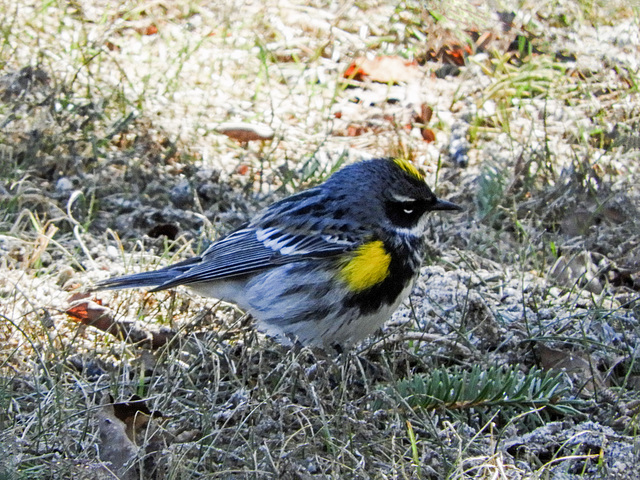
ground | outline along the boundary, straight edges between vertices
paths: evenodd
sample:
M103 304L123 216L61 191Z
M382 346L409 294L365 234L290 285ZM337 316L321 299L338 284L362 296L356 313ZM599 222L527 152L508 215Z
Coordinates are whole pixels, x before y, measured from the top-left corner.
M441 2L202 2L1 2L0 7L0 391L0 479L383 478L636 479L638 466L640 259L638 84L640 30L637 4L599 1ZM232 306L186 292L92 291L95 282L117 274L151 269L201 252L211 240L239 226L268 203L318 183L343 164L379 156L400 156L423 170L437 195L465 207L461 214L434 214L430 220L428 257L412 295L378 334L344 354L283 346L254 330L251 319Z

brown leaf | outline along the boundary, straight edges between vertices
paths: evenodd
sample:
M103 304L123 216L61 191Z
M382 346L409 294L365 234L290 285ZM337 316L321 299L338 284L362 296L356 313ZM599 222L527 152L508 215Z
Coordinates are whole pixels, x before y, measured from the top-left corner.
M436 138L434 131L428 128L423 128L422 130L421 128L421 133L424 140L428 143L434 142Z
M154 35L158 33L158 27L154 24L148 24L150 25L136 27L135 30L138 34L147 36Z
M108 50L113 51L120 51L120 47L112 42L107 40L105 43L105 47L106 46Z
M452 45L450 46L445 46L436 51L431 50L427 54L427 60L432 61L440 61L444 64L460 66L465 66L465 54L470 54L472 49L468 46Z
M429 123L431 119L433 114L433 110L430 106L425 103L421 104L421 109L420 114L416 114L414 118L416 122L424 124L425 126Z
M150 410L147 405L146 401L142 399L137 395L133 395L129 401L123 402L113 403L113 412L116 417L125 424L127 435L132 442L139 445L139 435L145 431L151 419L164 417L160 412Z
M89 325L106 332L110 330L113 325L114 320L110 309L100 304L100 300L95 301L83 299L73 301L70 307L66 310L66 314L70 317L84 325ZM75 296L70 297L74 298Z
M443 55L443 62L448 64L452 64L458 66L464 66L466 61L465 57L465 53L471 53L469 47L464 48L456 46L449 49L444 50Z
M550 348L540 342L537 347L543 369L548 370L561 371L565 372L577 380L580 386L584 388L583 392L589 395L593 394L596 390L602 390L608 387L606 383L587 354L566 349L563 350Z
M121 480L134 480L138 478L135 468L131 468L132 461L136 458L138 449L126 434L126 424L116 417L112 405L107 405L97 412L99 434L100 438L99 443L99 456L102 461L111 464L105 470L113 472Z
M138 447L144 447L144 464L145 478L154 478L162 459L161 453L166 446L174 442L176 436L163 428L156 420L163 415L150 411L144 400L137 396L133 396L128 402L113 403L113 398L109 396L104 400L109 403L104 405L97 415L99 423L100 439L99 455L102 461L110 463L109 470L114 472L119 479L132 480L139 478L135 461L138 454Z
M241 175L245 175L249 172L250 168L247 164L242 164L237 167L236 172Z
M151 23L144 31L144 35L154 35L158 33L158 29L156 25L152 24Z
M71 303L91 297L91 293L85 292L77 292L73 294L67 299L67 302L71 304ZM101 300L97 300L98 303L101 304Z
M113 408L114 414L117 418L126 423L130 417L134 417L139 411L147 416L152 416L152 413L146 404L146 402L137 395L133 395L129 401L125 402L113 403Z
M154 330L149 330L134 322L115 320L111 310L107 307L101 305L101 300L97 299L94 301L86 299L86 294L70 296L71 305L66 311L68 316L84 325L90 326L125 340L130 343L139 344L151 349L156 349L162 347L175 336L175 331L168 329Z
M559 257L549 272L549 276L559 284L568 287L572 287L578 285L588 291L596 294L600 294L604 288L603 283L606 279L604 273L610 269L611 263L607 258L595 252L590 252L584 251L573 255L564 255ZM578 216L577 210L574 214Z
M239 123L226 123L219 125L215 130L241 143L258 140L271 140L274 136L274 131L269 126L262 124L252 124L237 122Z
M476 49L481 51L485 49L492 40L493 40L494 36L491 32L483 32L485 33L479 35L477 39L475 41Z
M349 125L347 128L346 136L352 137L361 135L366 132L366 127L357 125Z
M144 448L145 456L144 464L145 470L151 472L156 471L160 464L162 458L161 451L175 441L175 435L163 428L158 420L164 416L159 412L149 410L147 402L135 394L128 402L112 403L114 416L126 425L125 432L128 438L133 444ZM157 478L150 474L148 478Z
M408 60L395 56L379 56L372 59L368 59L364 57L358 57L348 66L343 75L344 78L362 81L366 77L373 81L383 83L391 83L408 82L418 78L420 73L417 62Z

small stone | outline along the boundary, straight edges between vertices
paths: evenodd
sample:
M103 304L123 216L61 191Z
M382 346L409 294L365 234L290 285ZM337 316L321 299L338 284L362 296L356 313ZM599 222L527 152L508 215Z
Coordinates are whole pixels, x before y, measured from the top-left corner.
M448 149L451 160L459 167L463 168L467 166L469 162L468 152L470 147L466 137L468 130L468 124L462 122L458 122L451 126L451 134Z
M56 192L61 193L66 193L70 191L74 188L73 183L68 177L60 177L56 183L55 190L56 188Z
M72 267L68 266L64 266L59 272L56 280L56 284L60 286L62 286L66 284L73 276L75 272Z
M175 206L179 208L187 206L191 204L193 200L192 190L190 185L187 180L183 180L171 189L169 196L170 200L173 204Z

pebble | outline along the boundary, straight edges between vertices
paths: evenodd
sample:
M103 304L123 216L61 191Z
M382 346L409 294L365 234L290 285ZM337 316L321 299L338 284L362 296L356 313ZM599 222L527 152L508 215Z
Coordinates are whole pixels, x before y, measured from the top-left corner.
M193 197L192 190L191 186L187 180L183 180L171 189L169 196L170 201L172 202L174 206L179 208L184 207L190 205L193 201Z
M72 190L73 190L74 186L72 181L67 177L60 177L56 183L56 184L55 188L57 193L66 193Z

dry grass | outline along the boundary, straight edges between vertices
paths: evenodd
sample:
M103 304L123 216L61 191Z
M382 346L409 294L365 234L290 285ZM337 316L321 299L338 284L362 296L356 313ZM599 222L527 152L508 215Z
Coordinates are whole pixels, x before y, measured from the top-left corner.
M638 424L638 371L640 239L637 137L638 7L621 2L521 2L511 34L504 31L490 8L457 1L433 7L419 2L314 3L228 2L213 6L191 2L58 2L3 2L0 12L0 479L99 478L417 478L635 478L634 439ZM108 275L149 268L199 252L209 239L238 226L269 201L322 180L337 166L365 157L404 154L426 170L439 195L465 205L465 215L433 218L431 229L432 250L409 306L401 307L385 330L350 354L336 357L315 351L285 348L256 332L239 310L178 291L153 294L133 291L94 294L126 328L158 332L168 341L157 349L80 324L65 313L69 297ZM389 85L364 82L348 88L341 75L357 55L395 55L422 60L445 44L470 38L469 28L493 31L493 48L472 57L459 76L435 77L440 64L424 63L417 84ZM563 376L558 395L543 402L522 396L506 409L500 385L466 402L429 398L435 390L411 392L411 380L446 371L455 380L465 371L515 364L514 382L537 368ZM268 124L275 132L274 140L240 144L215 131L221 123L238 121ZM412 122L422 103L432 107L436 142L426 143ZM138 412L121 425L107 405L121 407L137 397L153 418ZM537 52L505 53L514 33L528 34ZM468 149L468 167L456 166L454 131L461 132Z

